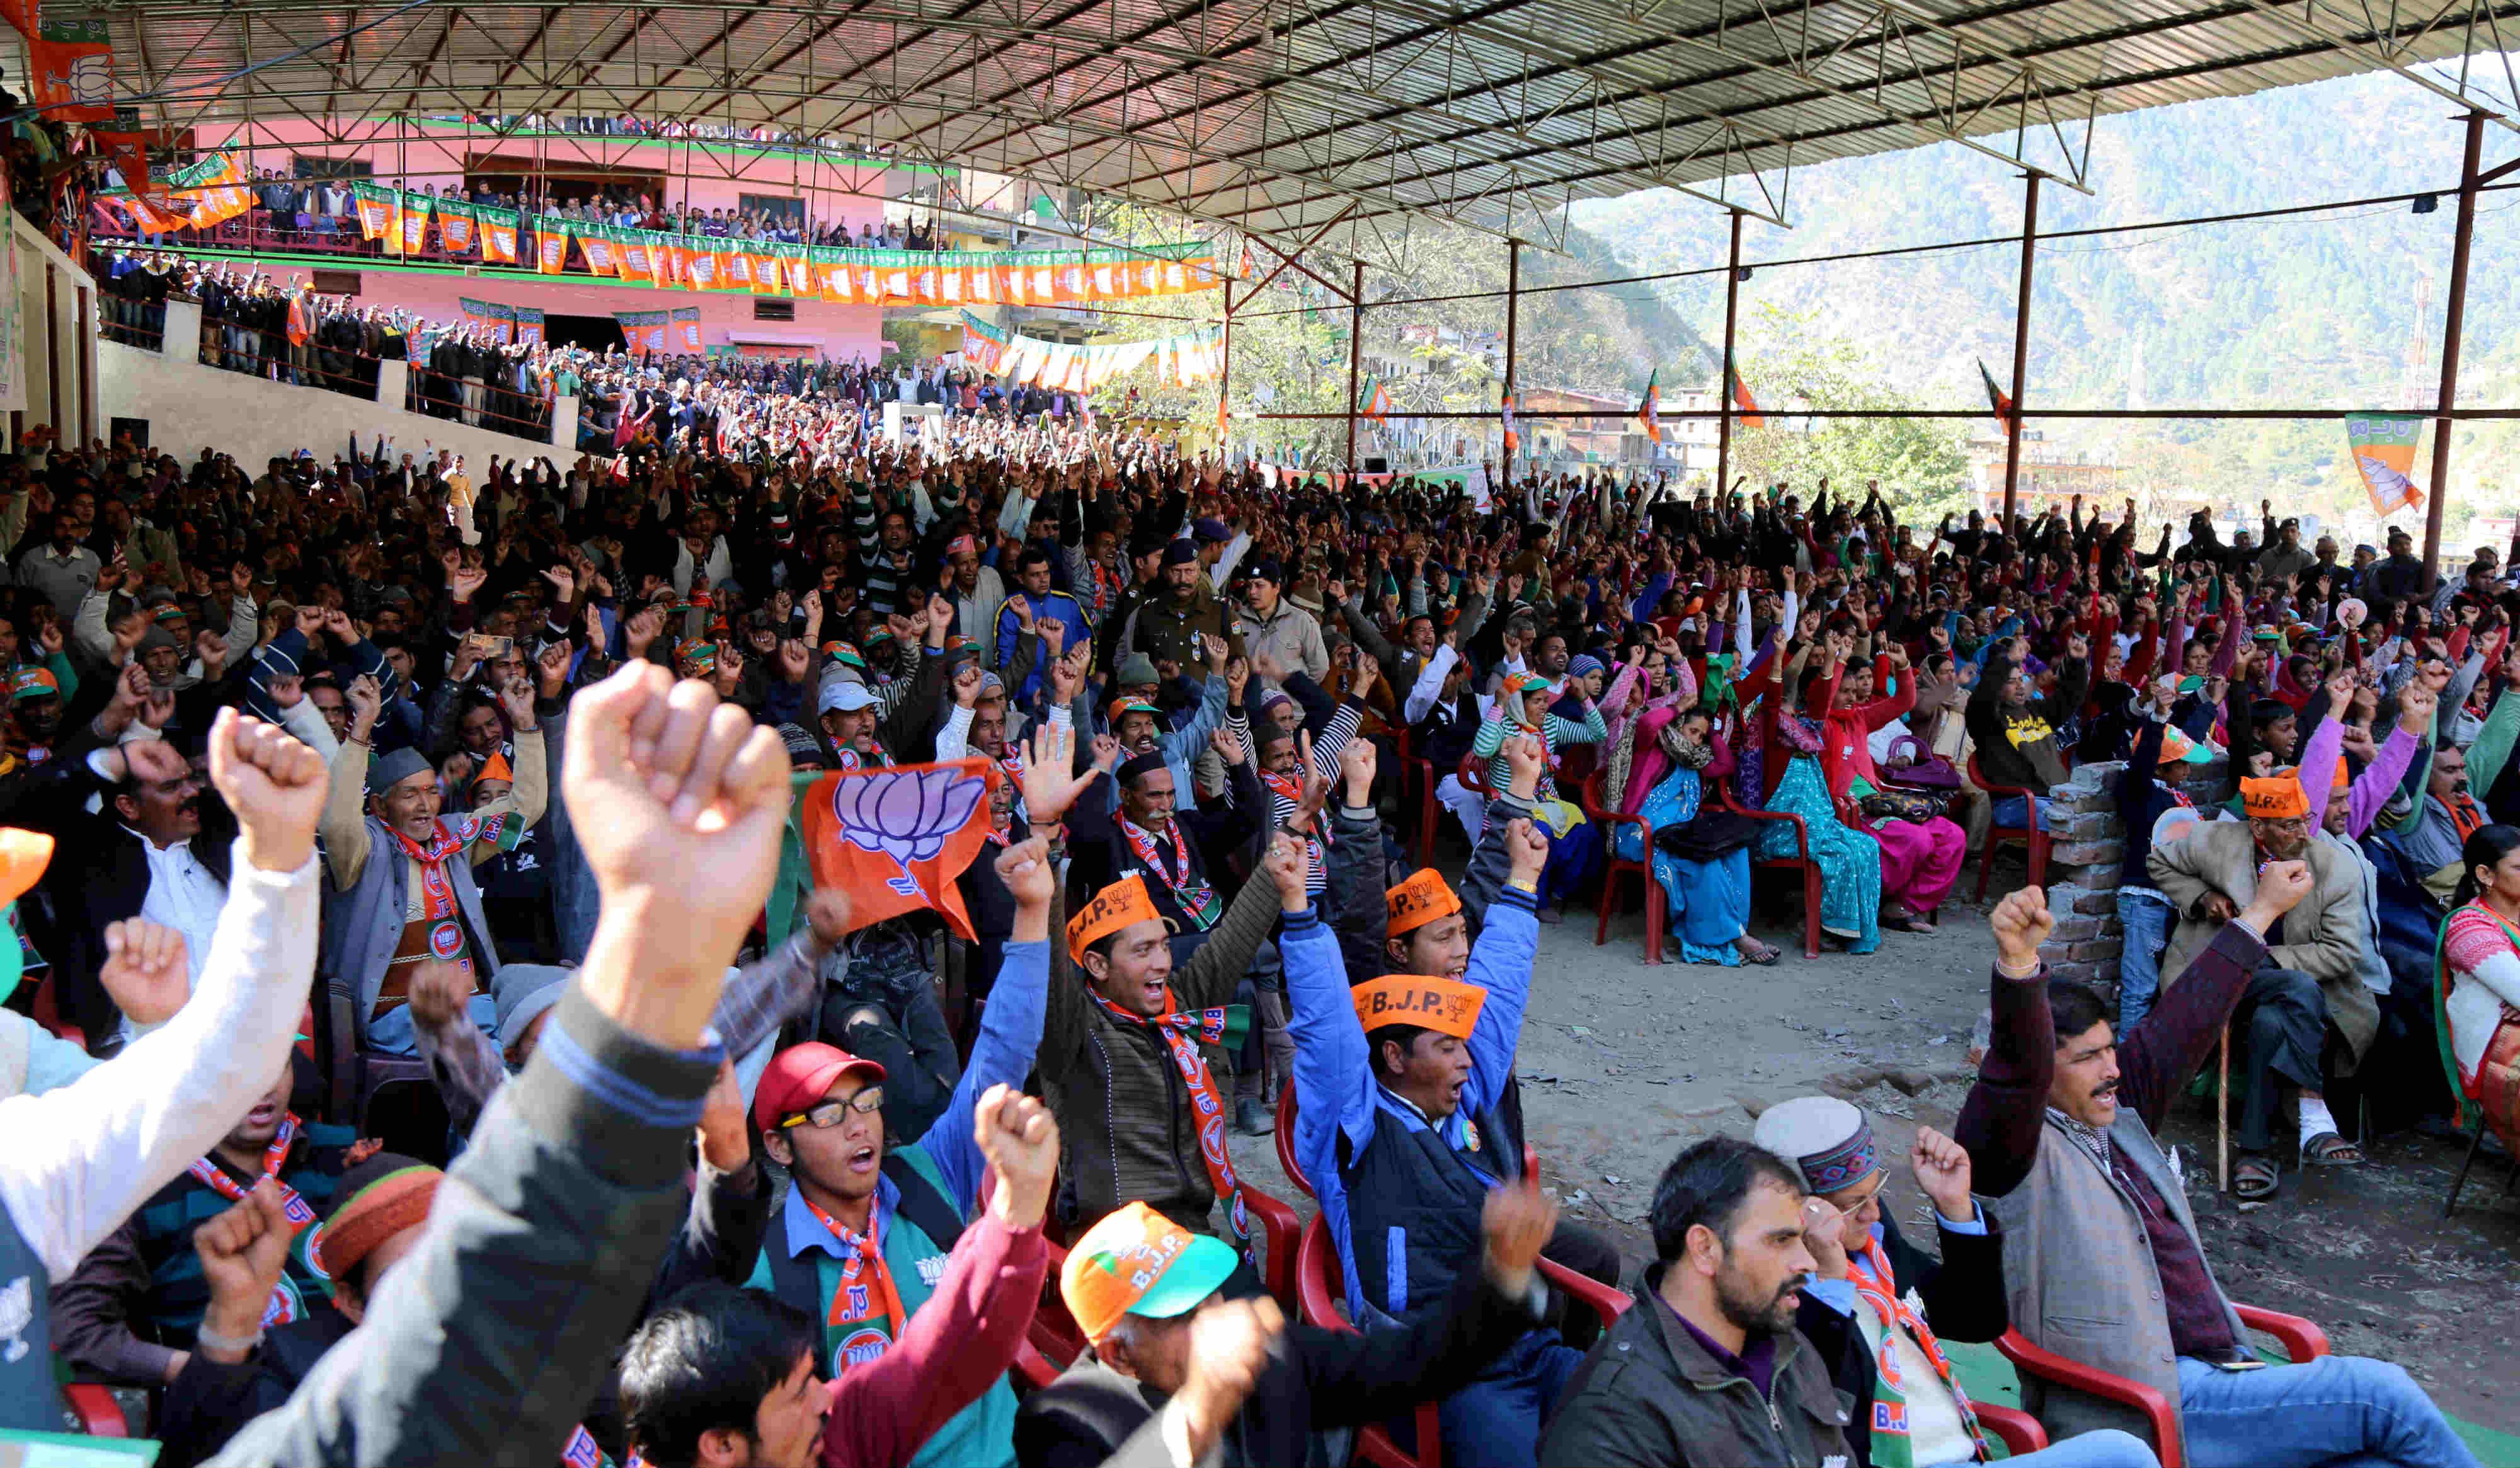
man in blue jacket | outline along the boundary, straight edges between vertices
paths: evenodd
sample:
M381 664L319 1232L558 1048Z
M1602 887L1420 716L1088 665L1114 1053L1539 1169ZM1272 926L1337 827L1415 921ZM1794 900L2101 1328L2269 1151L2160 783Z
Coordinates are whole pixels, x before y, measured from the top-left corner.
M1520 1176L1521 1137L1499 1118L1497 1105L1509 1082L1529 987L1537 936L1536 884L1549 857L1547 843L1530 822L1515 820L1505 835L1510 866L1462 978L1391 974L1352 988L1334 936L1314 911L1286 917L1281 945L1293 1015L1296 1153L1315 1188L1340 1260L1350 1312L1362 1326L1395 1319L1449 1290L1461 1262L1477 1258L1481 1209L1488 1190ZM1525 1334L1479 1376L1440 1404L1445 1454L1454 1461L1510 1465L1534 1463L1539 1431L1581 1355L1545 1326Z

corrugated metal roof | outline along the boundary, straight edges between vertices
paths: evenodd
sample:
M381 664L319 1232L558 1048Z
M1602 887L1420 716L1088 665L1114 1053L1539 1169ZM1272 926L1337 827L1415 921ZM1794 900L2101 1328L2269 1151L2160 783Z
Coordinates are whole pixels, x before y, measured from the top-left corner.
M1357 254L1413 216L1546 243L1565 202L1656 185L1685 188L1772 217L1790 213L1779 191L1792 166L1954 139L2074 183L2093 116L2503 48L2494 27L2520 17L2520 0L2406 13L2248 0L672 0L652 5L427 1L386 12L319 0L135 0L55 16L109 20L119 87L168 125L260 119L594 112L695 119L826 136L910 160L1014 174L1123 198L1291 244L1311 239Z

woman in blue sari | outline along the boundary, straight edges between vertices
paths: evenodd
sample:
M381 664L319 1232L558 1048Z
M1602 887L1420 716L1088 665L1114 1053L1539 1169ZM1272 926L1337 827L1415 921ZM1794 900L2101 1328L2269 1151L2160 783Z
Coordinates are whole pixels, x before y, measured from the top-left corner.
M1868 954L1878 949L1882 867L1879 845L1871 835L1849 826L1840 819L1820 763L1824 741L1822 727L1790 702L1778 705L1772 725L1778 740L1766 753L1770 769L1782 758L1787 767L1764 809L1802 817L1810 856L1822 868L1822 932L1843 943L1850 954ZM1762 860L1798 857L1792 828L1784 823L1765 823L1755 853ZM1785 690L1778 688L1767 696L1782 699Z
M1652 870L1670 905L1673 930L1686 960L1731 966L1777 963L1779 952L1746 932L1750 902L1750 845L1756 834L1746 820L1713 808L1705 799L1707 781L1720 779L1731 772L1731 756L1713 736L1711 717L1703 710L1689 709L1666 720L1642 719L1636 737L1655 737L1674 766L1643 800L1637 813L1658 838L1652 850ZM1621 858L1639 861L1643 843L1636 826L1617 825L1615 842ZM1695 856L1667 851L1662 831L1684 828L1689 835L1678 843Z

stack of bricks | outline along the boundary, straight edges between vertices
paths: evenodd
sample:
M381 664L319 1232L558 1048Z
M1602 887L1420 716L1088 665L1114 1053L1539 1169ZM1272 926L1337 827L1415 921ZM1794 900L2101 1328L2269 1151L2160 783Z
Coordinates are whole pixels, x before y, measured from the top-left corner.
M2114 1002L2123 939L2115 906L2126 849L2126 836L2118 813L2118 789L2128 766L2122 761L2078 766L2067 783L2051 788L2048 808L2056 825L2047 874L2048 908L2056 923L2046 950L2051 976L2091 983ZM2220 796L2227 786L2227 765L2219 761L2206 765L2177 764L2178 784L2201 809Z

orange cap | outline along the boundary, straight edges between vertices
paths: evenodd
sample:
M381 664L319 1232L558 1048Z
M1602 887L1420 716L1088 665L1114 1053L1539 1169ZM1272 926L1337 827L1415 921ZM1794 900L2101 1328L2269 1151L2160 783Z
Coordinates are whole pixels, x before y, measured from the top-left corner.
M1437 919L1461 911L1462 905L1458 896L1434 868L1420 868L1386 893L1387 920L1386 936L1396 938Z
M1406 1024L1467 1040L1473 1033L1487 992L1480 986L1434 976L1392 974L1351 988L1351 997L1359 1022L1367 1033L1387 1025Z
M1103 937L1144 920L1160 920L1160 915L1147 893L1143 876L1135 874L1102 888L1067 924L1066 934L1072 961L1081 965L1087 947Z
M13 902L34 886L45 872L56 846L55 838L49 834L14 827L0 827L0 906Z

